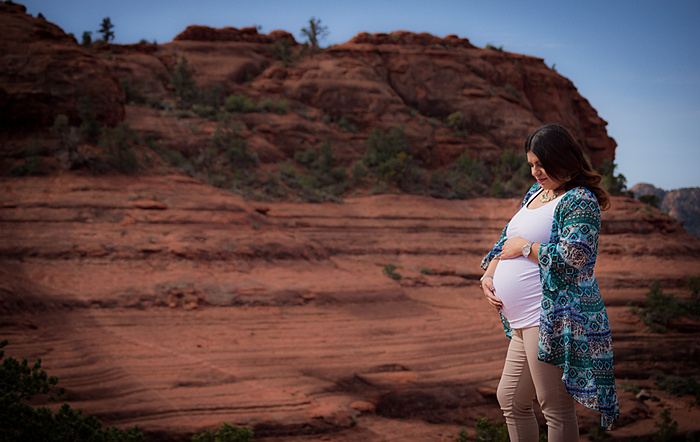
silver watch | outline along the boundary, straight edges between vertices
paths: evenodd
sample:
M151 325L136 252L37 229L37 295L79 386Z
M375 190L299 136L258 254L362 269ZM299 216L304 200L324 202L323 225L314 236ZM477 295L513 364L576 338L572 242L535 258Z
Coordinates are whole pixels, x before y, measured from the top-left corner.
M531 252L531 248L534 242L532 241L528 241L522 248L522 254L525 258L529 258L528 257Z

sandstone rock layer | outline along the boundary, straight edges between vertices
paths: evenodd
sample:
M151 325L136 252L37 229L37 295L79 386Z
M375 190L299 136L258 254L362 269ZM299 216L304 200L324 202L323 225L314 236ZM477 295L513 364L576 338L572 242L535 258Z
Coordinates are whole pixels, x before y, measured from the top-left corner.
M8 356L42 358L44 368L67 389L65 401L116 426L138 425L155 440L188 440L190 434L227 422L253 427L261 440L453 440L461 426L472 428L476 417L501 418L494 394L507 344L497 317L478 291L479 262L517 206L517 200L486 199L450 201L411 196L387 195L349 199L341 204L250 203L233 195L181 176L93 177L64 174L48 178L2 179L0 218L0 325ZM605 213L597 273L612 322L618 383L633 382L653 389L653 370L697 374L698 332L680 326L665 334L649 334L630 311L629 304L639 304L652 281L659 278L665 289L686 297L685 280L700 268L700 240L690 237L670 218L631 199L615 198L612 210ZM659 403L635 399L632 393L621 389L622 419L613 436L647 435L662 406L672 407L682 430L699 430L696 420L682 418L691 399L662 396ZM579 409L582 435L599 420L595 413Z

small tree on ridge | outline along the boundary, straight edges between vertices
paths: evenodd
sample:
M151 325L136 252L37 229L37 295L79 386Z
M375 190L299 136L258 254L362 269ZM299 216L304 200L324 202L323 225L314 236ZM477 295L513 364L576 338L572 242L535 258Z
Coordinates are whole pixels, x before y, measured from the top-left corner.
M98 32L102 34L104 42L108 43L109 41L114 39L115 34L112 30L115 26L111 23L111 19L109 17L105 17L102 22L101 26Z
M314 52L318 51L319 47L319 40L325 38L328 34L328 30L327 26L321 26L321 19L313 17L309 21L309 26L301 29L302 35L307 37L310 44L311 44L312 50Z

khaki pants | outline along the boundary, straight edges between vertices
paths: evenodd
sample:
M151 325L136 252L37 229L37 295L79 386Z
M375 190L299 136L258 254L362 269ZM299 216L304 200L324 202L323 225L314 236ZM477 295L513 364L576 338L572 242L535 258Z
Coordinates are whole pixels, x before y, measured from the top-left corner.
M537 442L539 438L538 424L533 409L533 401L536 395L547 425L549 442L570 442L579 440L577 416L573 397L567 393L561 378L562 370L556 366L537 360L538 350L539 326L514 330L507 354L504 368L497 392L497 397L505 418L511 442Z

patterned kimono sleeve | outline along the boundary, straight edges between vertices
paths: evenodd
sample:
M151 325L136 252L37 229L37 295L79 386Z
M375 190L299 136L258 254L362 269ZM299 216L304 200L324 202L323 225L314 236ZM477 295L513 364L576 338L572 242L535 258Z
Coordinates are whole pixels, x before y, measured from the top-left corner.
M593 269L597 253L598 240L601 226L601 219L600 208L594 195L586 189L577 188L564 198L556 209L553 229L552 242L540 245L539 258L543 286L543 290L558 290L570 285L584 285L593 281Z

